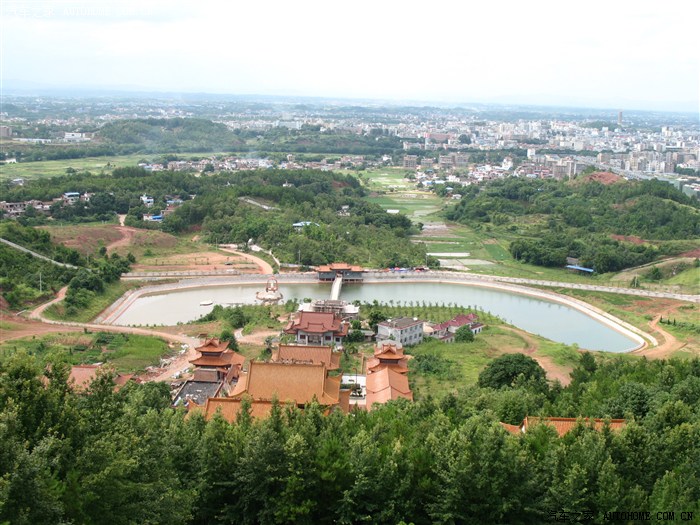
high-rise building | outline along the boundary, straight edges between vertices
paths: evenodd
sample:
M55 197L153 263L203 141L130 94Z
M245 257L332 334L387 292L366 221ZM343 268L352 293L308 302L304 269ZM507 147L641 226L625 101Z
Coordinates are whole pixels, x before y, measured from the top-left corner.
M618 117L617 124L618 126L622 126L623 116L623 112L621 111L618 112Z
M405 155L403 159L403 167L406 168L411 169L415 169L417 166L418 157L415 155Z

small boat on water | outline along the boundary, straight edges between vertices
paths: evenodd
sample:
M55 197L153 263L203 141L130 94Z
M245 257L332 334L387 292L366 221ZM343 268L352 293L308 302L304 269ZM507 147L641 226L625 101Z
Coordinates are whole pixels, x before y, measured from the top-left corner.
M200 306L209 306L213 304L213 301L211 300L200 301Z

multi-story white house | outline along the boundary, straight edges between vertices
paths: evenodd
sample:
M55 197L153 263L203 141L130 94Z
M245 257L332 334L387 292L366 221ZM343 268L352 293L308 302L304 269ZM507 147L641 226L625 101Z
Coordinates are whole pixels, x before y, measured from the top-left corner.
M400 317L379 323L377 329L377 340L380 341L390 339L397 341L403 345L414 345L420 343L423 338L423 321L416 318Z

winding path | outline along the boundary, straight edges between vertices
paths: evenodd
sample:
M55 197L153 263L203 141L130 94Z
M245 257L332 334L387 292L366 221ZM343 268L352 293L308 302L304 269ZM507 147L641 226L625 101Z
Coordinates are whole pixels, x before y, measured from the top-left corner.
M195 349L200 343L199 339L182 334L175 334L151 329L93 323L85 323L57 321L46 318L43 314L47 308L65 298L67 287L62 287L55 298L37 307L29 313L29 318L50 325L60 326L71 331L78 329L86 329L94 331L99 331L134 334L158 337L172 343L181 345L185 343L188 347L185 353L177 356L167 367L159 371L157 375L149 379L155 381L170 381L173 376L189 367L189 361L195 358L197 353ZM27 337L25 332L17 337ZM7 340L14 338L10 336Z

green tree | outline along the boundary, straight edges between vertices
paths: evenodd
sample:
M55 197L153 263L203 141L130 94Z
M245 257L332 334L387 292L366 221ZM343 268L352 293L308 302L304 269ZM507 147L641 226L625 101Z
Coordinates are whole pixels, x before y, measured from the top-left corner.
M517 353L513 354L505 354L497 358L487 365L479 375L478 382L478 386L498 389L505 387L512 387L517 380L526 382L530 381L541 384L546 384L546 376L545 372L539 364L533 359L523 354Z
M455 342L462 343L466 343L473 342L475 338L470 326L465 325L460 327L459 327L455 333Z
M235 351L239 351L239 346L234 333L230 329L225 329L221 332L219 340L229 342L229 349Z

